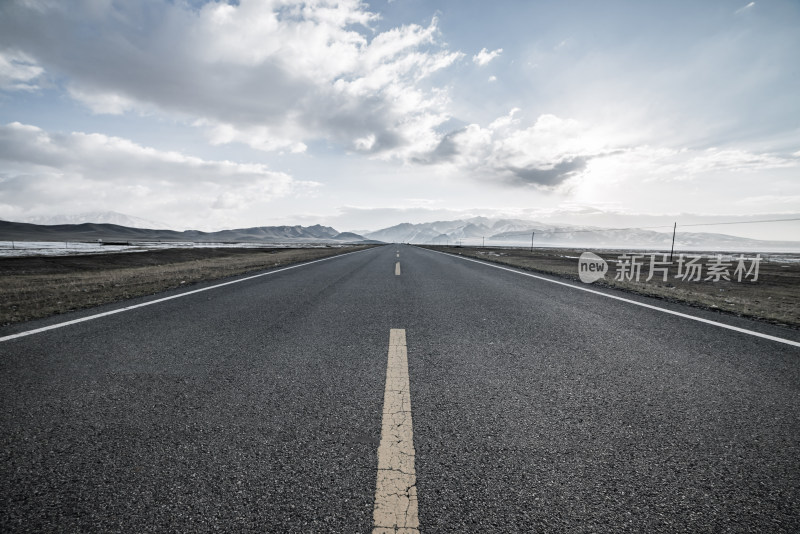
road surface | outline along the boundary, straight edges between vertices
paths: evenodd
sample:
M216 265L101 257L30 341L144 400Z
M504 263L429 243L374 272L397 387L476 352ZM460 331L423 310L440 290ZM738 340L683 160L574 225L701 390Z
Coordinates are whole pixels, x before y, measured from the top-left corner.
M13 334L128 307L131 302L0 329L0 380L3 448L0 532L373 532L379 507L402 505L419 508L410 526L421 532L791 532L800 531L800 347L716 326L416 247L389 245L301 266L207 290L20 337ZM630 299L796 342L799 332L704 311L611 292ZM381 488L380 473L399 473L416 483L401 496ZM402 421L385 419L385 414L403 414ZM134 300L140 305L165 296ZM396 439L380 440L396 428Z

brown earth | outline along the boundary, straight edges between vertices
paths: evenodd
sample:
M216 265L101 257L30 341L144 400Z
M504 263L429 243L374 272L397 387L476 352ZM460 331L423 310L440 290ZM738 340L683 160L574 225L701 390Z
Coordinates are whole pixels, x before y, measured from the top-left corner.
M609 270L604 279L593 282L593 286L611 287L638 294L725 312L741 316L754 318L777 324L800 328L800 263L798 254L761 254L758 279L754 282L744 277L740 283L733 274L736 263L729 273L730 280L704 280L708 276L706 265L710 257L716 257L717 253L704 253L701 262L704 268L701 281L689 281L678 278L678 253L669 268L667 281L663 281L660 275L646 282L649 271L650 252L616 250L592 251L608 262ZM535 248L532 253L529 249L511 248L426 246L425 248L466 256L578 281L578 258L583 250ZM620 255L626 253L644 254L644 258L640 281L614 280ZM724 253L723 256L738 258L739 254ZM756 254L746 253L744 258L753 258ZM663 252L658 252L656 260L661 260ZM750 268L750 260L745 265Z
M358 245L335 248L262 248L214 248L170 249L131 253L98 254L74 256L45 256L0 258L0 325L15 323L152 294L205 281L214 280L332 256L363 249L370 245Z

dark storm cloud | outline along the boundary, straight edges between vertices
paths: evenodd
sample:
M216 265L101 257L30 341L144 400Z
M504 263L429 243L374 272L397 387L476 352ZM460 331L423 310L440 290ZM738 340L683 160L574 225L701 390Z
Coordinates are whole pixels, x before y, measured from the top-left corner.
M582 156L579 156L572 159L562 161L549 167L532 166L522 167L506 167L506 170L511 173L510 182L515 185L538 186L546 188L551 188L559 185L569 178L578 174L585 169L590 158Z
M450 162L460 153L457 137L466 131L465 127L445 134L434 150L426 154L413 157L412 161L416 163L425 164L434 164Z

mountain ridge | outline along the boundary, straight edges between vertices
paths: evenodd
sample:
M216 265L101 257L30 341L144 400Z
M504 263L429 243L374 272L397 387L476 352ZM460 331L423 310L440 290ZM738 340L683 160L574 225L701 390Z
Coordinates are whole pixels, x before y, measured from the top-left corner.
M86 212L72 215L60 214L49 216L32 216L26 217L19 221L32 224L51 226L56 225L92 223L97 224L111 224L133 228L152 229L170 230L174 229L167 224L129 215L114 211L98 211L96 212Z
M365 232L364 237L386 242L404 242L414 244L446 244L510 246L531 246L532 241L535 246L554 246L578 248L647 248L669 249L672 244L672 232L661 232L640 228L607 228L587 226L559 225L516 219L490 219L483 217L426 223L404 223L372 232ZM785 249L800 250L800 241L760 240L717 233L687 232L678 228L675 241L675 249L690 250L725 250L738 248L749 250Z
M194 230L181 231L157 229L147 229L100 223L63 224L59 225L39 225L30 223L6 221L0 220L0 240L34 241L137 241L199 242L290 243L329 242L334 243L356 242L361 243L368 241L362 236L349 232L341 233L331 227L316 225L305 227L299 225L291 226L267 226L209 232Z
M424 223L402 223L361 235L353 232L339 232L331 227L318 224L310 226L293 225L263 226L215 231L149 229L102 223L40 225L24 222L0 221L0 240L14 241L127 241L277 243L334 243L399 242L415 244L450 244L500 246L530 246L532 236L534 246L550 246L580 248L631 248L670 249L673 233L639 228L615 229L586 226L556 225L517 219L490 219L483 217ZM759 240L716 233L687 232L679 230L676 235L675 250L779 250L800 251L800 241L779 241Z

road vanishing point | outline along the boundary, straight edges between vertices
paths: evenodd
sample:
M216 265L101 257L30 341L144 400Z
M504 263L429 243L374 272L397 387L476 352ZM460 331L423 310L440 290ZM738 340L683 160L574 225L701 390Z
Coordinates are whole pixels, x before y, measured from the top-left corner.
M800 332L787 328L579 284L408 246L388 245L326 259L0 329L3 461L0 532L314 532L337 533L498 532L799 532L800 521Z

